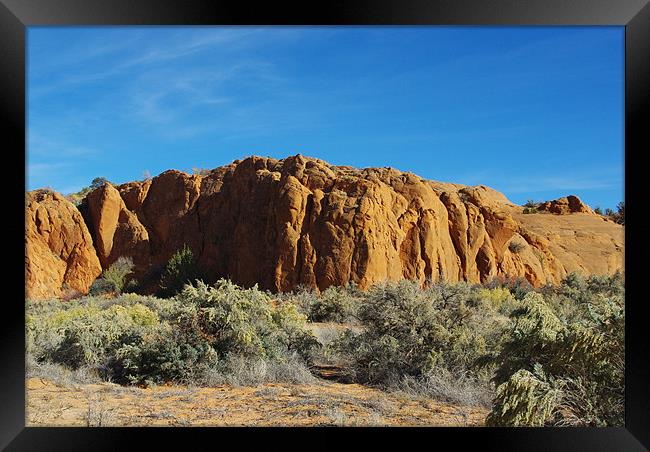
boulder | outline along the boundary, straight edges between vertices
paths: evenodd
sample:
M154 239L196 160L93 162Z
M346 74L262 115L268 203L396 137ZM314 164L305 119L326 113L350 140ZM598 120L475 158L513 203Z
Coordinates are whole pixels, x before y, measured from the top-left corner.
M48 190L38 190L26 194L26 250L25 261L26 283L26 299L36 299L62 297L73 291L85 294L94 280L101 273L102 268L92 243L92 239L82 216L72 203L59 194Z

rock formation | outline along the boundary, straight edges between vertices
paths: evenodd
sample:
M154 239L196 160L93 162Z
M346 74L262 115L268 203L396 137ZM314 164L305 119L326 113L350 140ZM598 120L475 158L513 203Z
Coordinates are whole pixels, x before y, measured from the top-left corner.
M80 207L104 269L122 255L134 258L138 279L148 291L154 291L159 273L171 255L187 243L208 280L226 277L243 286L256 285L274 291L288 291L300 285L322 289L352 281L364 288L383 280L409 279L484 282L495 276L521 276L536 285L559 282L568 272L611 273L622 268L623 228L596 215L574 195L547 204L543 210L555 213L522 214L522 208L509 202L505 196L485 186L472 187L431 181L390 168L359 169L330 165L323 161L298 155L281 160L252 157L216 169L204 175L189 175L172 169L144 182L132 182L115 187L107 184L89 194Z
M26 193L26 254L25 261L26 283L26 297L35 299L65 296L66 292L75 291L85 293L96 277L101 273L102 269L91 238L82 216L75 206L58 193L42 190Z
M562 214L577 213L588 213L593 214L594 212L575 195L569 195L569 196L560 198L556 200L548 201L542 203L537 206L538 211L547 211L551 213L562 215Z

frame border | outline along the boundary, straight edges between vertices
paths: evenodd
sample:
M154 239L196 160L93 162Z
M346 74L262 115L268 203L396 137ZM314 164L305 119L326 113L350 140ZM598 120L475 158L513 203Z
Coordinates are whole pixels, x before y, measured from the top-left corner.
M192 0L181 3L169 0L0 0L0 123L10 142L8 153L25 163L26 98L25 94L26 26L128 25L493 25L497 26L528 25L610 25L625 26L625 202L633 211L625 231L625 242L635 244L625 249L626 291L636 302L626 304L626 367L625 428L438 428L372 429L374 440L381 441L387 432L401 434L423 433L465 444L469 441L482 441L481 449L516 450L526 444L526 450L650 450L650 364L650 341L644 329L644 299L633 295L642 293L641 257L649 255L647 243L640 231L643 203L634 189L643 181L643 165L633 165L632 161L650 148L648 128L643 119L648 117L650 98L650 63L650 0L482 0L359 0L351 1L331 0L320 4L284 5L266 2L254 5L216 0ZM9 450L111 449L132 446L136 435L167 444L181 440L185 446L196 443L197 434L203 437L216 432L220 437L238 434L239 445L248 442L239 429L167 428L45 428L25 427L24 330L24 311L15 300L9 300L2 317L0 355L3 371L0 375L0 446ZM25 173L9 171L11 210L22 211L19 200L25 187ZM24 273L16 266L5 273L16 292L24 294ZM330 440L352 433L361 435L369 429L345 428L326 431ZM322 427L305 429L291 428L292 439L309 432L308 444L314 444L313 435L324 432ZM263 440L270 434L287 433L286 429L246 428ZM12 258L17 262L26 251L17 238L12 242ZM18 213L14 233L24 232L24 218Z

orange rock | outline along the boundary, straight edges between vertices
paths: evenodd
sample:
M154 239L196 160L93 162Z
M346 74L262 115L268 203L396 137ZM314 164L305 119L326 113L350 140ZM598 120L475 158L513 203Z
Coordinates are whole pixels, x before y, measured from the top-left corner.
M105 267L121 256L131 256L136 264L136 275L147 290L154 290L162 268L172 254L186 243L193 251L208 283L224 276L243 286L259 285L273 291L288 291L300 285L321 289L354 281L363 288L379 281L403 279L484 282L495 276L522 276L534 284L557 283L572 269L588 273L612 272L622 268L622 226L602 221L574 195L548 203L548 211L576 212L580 215L521 215L521 209L503 195L486 186L473 187L424 180L415 175L390 168L359 169L331 165L323 161L298 155L279 160L254 156L211 171L204 175L191 175L171 170L145 182L133 182L114 187L107 185L89 194L80 207L88 224L101 264ZM582 231L594 235L562 236L573 220L580 220ZM605 263L593 257L602 256Z
M26 194L26 253L25 260L26 282L26 298L39 299L62 296L66 290L72 289L86 294L89 287L102 270L93 246L91 237L80 213L72 203L59 194L45 190L38 190Z
M575 195L569 195L569 196L560 198L556 200L548 201L540 204L537 208L540 211L547 211L556 214L586 213L594 214L593 210L585 204Z

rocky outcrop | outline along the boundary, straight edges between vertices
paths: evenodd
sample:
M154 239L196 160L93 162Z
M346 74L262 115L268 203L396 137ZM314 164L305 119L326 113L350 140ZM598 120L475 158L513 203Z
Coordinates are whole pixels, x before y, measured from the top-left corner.
M543 202L537 206L537 211L546 211L555 214L564 215L574 213L585 213L594 214L593 210L585 204L575 195L569 195L569 196L550 201Z
M88 194L79 207L89 229L100 262L103 268L107 268L120 257L131 257L135 265L136 271L135 277L141 277L150 265L149 232L139 221L135 213L128 209L119 191L110 184L105 184ZM125 199L129 200L127 191Z
M137 277L149 291L154 289L161 269L174 252L186 244L193 250L200 267L208 280L226 277L239 284L286 292L300 285L321 289L353 281L362 287L387 279L486 281L495 276L523 276L534 284L557 283L574 267L585 272L611 272L622 268L622 227L601 221L597 216L581 213L560 216L543 214L522 215L522 208L509 202L504 195L484 186L471 187L431 181L390 168L359 169L330 165L323 161L298 155L281 160L252 157L216 169L204 175L192 175L170 170L152 179L116 186L106 185L88 195L80 207L104 268L120 256L131 256L136 264ZM568 218L588 216L581 232L599 229L592 240L607 263L602 265L587 257L588 241L569 242L560 252L552 245L554 228L564 232ZM578 207L572 196L564 198L570 212L590 212L589 207ZM534 227L537 219L555 220L540 231ZM563 200L558 200L548 210L565 212Z
M102 270L94 248L92 240L82 216L75 206L58 193L45 190L39 190L26 194L26 252L25 261L26 283L26 298L36 299L65 296L66 292L75 291L86 293L90 285Z

